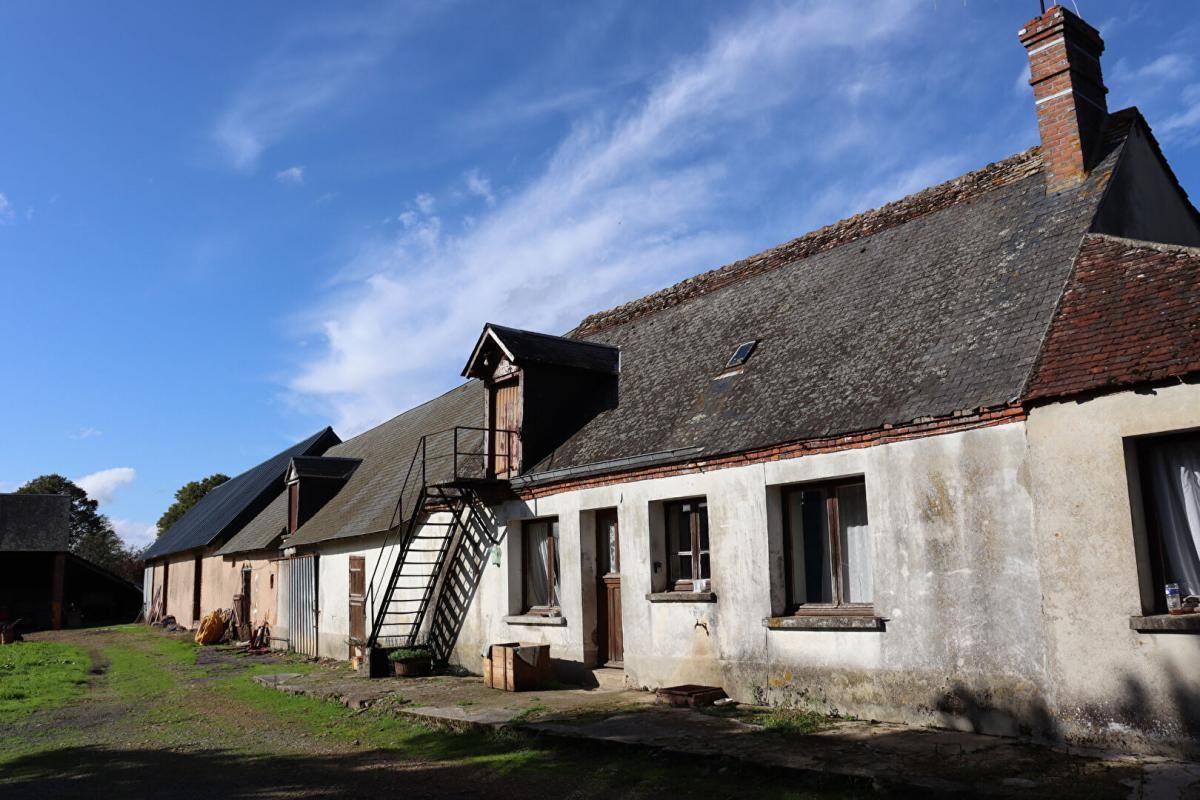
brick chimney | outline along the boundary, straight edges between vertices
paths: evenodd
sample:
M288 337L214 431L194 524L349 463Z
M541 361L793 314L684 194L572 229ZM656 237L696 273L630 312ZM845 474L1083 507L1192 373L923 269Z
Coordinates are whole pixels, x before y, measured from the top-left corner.
M1100 58L1105 46L1097 30L1063 7L1056 4L1040 16L1029 21L1019 32L1019 39L1028 51L1048 192L1058 192L1076 185L1084 178L1098 152L1102 128L1107 115L1106 88L1103 83Z

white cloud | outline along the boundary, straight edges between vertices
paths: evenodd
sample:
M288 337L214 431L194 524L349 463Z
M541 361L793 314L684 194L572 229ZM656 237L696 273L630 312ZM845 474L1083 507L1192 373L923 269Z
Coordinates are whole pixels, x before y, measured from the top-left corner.
M275 177L278 182L285 184L298 185L303 183L304 179L304 167L300 165L287 168L276 173Z
M422 214L429 215L433 213L435 205L435 198L430 194L426 193L422 193L417 195L414 201L417 207Z
M1158 58L1140 68L1136 73L1136 78L1147 78L1163 80L1172 80L1186 77L1191 71L1192 60L1188 56L1178 53L1169 53Z
M464 178L468 190L471 194L480 198L489 206L494 206L497 201L491 186L490 180L476 169L470 171L465 174Z
M67 438L74 440L84 440L101 436L102 431L92 427L85 426L67 434Z
M110 519L113 528L121 539L129 546L140 548L153 542L157 537L157 525L128 519Z
M0 224L7 224L12 222L15 218L15 211L7 197L4 193L0 192Z
M135 469L128 467L117 467L103 470L78 478L74 482L83 489L93 499L101 505L105 505L111 501L116 491L122 486L132 483L136 477Z
M391 49L401 16L397 9L385 8L379 13L320 20L307 27L291 30L274 50L259 62L218 119L211 134L233 168L244 171L252 170L265 149L283 138L297 126L337 106L349 93L350 86L361 85L367 75ZM406 11L404 16L411 20L416 14Z
M588 115L559 145L540 174L471 223L446 224L433 213L433 200L400 217L403 229L392 238L368 241L341 273L341 296L312 315L311 325L324 337L324 352L301 368L290 388L332 408L339 433L352 434L444 388L449 365L461 359L486 320L562 333L586 313L656 287L682 271L713 266L746 251L745 235L728 227L719 211L729 173L728 161L711 145L722 137L748 140L770 112L792 101L808 82L800 79L806 58L827 58L842 47L868 50L912 21L913 2L881 2L855 14L831 14L825 6L786 6L760 11L715 34L703 52L679 62L648 89L641 101L614 119ZM825 125L822 135L832 140L841 136L835 125Z

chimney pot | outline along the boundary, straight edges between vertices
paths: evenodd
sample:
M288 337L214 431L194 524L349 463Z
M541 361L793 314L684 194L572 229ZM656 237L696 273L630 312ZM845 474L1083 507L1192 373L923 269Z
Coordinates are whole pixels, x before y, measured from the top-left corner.
M1055 5L1020 29L1018 36L1028 53L1042 148L1043 161L1048 191L1056 192L1071 188L1083 180L1099 150L1102 130L1107 115L1106 88L1103 83L1100 58L1105 46L1098 31L1062 6Z

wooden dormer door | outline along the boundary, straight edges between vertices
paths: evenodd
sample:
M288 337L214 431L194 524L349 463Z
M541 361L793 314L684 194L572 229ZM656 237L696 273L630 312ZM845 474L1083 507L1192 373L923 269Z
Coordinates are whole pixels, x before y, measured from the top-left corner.
M490 388L489 429L489 451L491 455L491 471L493 478L508 478L520 473L520 457L521 397L519 376L495 382Z

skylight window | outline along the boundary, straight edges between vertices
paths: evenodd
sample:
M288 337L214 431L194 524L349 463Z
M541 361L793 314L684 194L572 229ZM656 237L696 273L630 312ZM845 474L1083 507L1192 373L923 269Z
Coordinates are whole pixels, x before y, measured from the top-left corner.
M734 368L743 365L749 358L756 347L758 340L750 340L739 345L726 365L726 369Z

